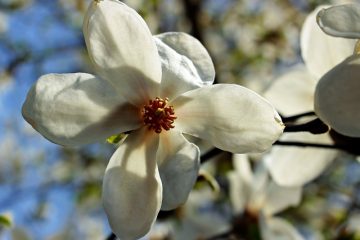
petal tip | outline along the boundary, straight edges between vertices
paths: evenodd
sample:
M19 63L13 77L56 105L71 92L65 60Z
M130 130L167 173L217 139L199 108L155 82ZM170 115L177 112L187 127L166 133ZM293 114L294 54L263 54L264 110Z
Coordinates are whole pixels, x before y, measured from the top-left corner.
M279 124L282 129L283 131L285 127L285 125L282 120L280 116L277 112L275 112L275 116L274 117L275 121Z

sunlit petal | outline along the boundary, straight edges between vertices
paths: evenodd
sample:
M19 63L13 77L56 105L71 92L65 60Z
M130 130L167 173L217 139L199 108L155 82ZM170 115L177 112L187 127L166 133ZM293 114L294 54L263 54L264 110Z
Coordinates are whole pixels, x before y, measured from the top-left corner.
M249 160L245 154L234 154L233 158L233 162L235 170L229 173L228 178L229 176L229 191L231 203L235 212L238 213L242 213L244 210L250 198L251 192L252 191L251 187L253 180L253 175L250 164Z
M279 112L285 116L289 116L309 111L313 111L313 105L314 99L313 95L316 87L316 82L314 78L303 65L291 69L287 72L276 79L274 81L264 94L264 97L270 101Z
M272 177L276 183L282 186L295 187L304 185L319 176L334 159L337 151L328 149L306 147L302 148L295 146L274 146L272 149L268 159L267 158L268 167ZM328 135L320 134L322 135L316 135L309 133L302 133L289 134L284 134L280 140L287 141L299 141L317 143L331 144L331 141Z
M266 190L266 200L263 209L264 214L268 216L274 215L290 207L298 206L301 200L302 188L300 187L286 187L280 186L274 182L270 182L267 187Z
M86 43L90 57L95 66L97 73L112 84L117 91L129 101L134 104L139 106L148 100L158 95L158 85L161 80L161 65L156 46L154 42L151 34L145 22L135 11L119 1L111 0L106 0L102 1L93 1L90 5L84 20L83 30Z
M315 95L315 111L321 120L328 124L336 131L344 135L352 137L360 137L360 96L359 92L360 86L360 55L356 55L348 58L334 68L321 78L316 88Z
M255 213L258 212L262 211L263 208L266 203L267 191L266 191L270 182L270 179L268 171L265 164L263 160L259 160L255 165L253 171L253 176L254 174L253 180L251 183L251 194L248 202L248 206L247 206L250 211Z
M120 239L136 239L145 235L150 229L156 218L161 206L162 192L162 187L156 161L156 152L158 145L158 135L151 133L147 129L143 128L130 134L112 156L106 170L103 183L103 192L102 197L104 206L112 230Z
M163 195L162 210L170 210L175 208L182 204L187 200L188 196L194 185L197 178L200 165L200 152L197 146L187 141L181 133L174 131L168 131L160 134L160 140L157 155L157 159L159 166L160 175L163 185Z
M215 146L224 150L236 153L255 152L259 152L264 151L270 147L275 140L282 134L283 126L280 118L270 103L252 91L238 85L230 84L218 84L189 91L175 99L171 104L175 109L175 113L178 118L175 123L175 129L182 132L207 140Z
M140 119L138 110L119 96L107 82L92 75L83 73L75 73L73 74L50 74L42 76L31 89L28 94L22 109L22 113L25 119L40 133L49 140L58 144L72 147L98 141L103 141L108 137L113 134L124 132L135 129L140 126Z
M320 6L313 11L307 18L304 23L301 34L301 51L303 59L307 67L312 74L318 79L324 74L337 64L344 60L347 57L353 54L354 48L356 42L355 40L347 39L336 38L328 35L323 32L319 27L316 22L316 15L319 10L325 6Z

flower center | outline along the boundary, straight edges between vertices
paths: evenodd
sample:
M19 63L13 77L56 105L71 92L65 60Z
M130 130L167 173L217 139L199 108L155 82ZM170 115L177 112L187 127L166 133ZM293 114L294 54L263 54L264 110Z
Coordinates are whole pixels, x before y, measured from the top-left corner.
M168 98L163 99L158 97L157 97L153 100L149 100L149 101L148 105L145 105L142 110L143 120L144 124L147 125L149 130L153 130L157 133L161 133L162 129L169 130L174 127L173 123L176 118L174 110L175 109L171 106L166 106L168 102Z

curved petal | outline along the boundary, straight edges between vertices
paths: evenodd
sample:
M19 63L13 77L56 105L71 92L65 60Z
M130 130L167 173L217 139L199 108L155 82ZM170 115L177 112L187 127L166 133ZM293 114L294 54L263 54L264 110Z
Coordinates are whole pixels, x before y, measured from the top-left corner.
M162 79L161 83L160 96L167 97L171 100L177 96L187 91L197 88L202 87L203 83L197 72L197 71L193 63L185 56L179 54L174 50L170 47L154 36L154 40L157 46L162 65Z
M337 151L333 150L306 147L302 148L289 146L274 146L271 151L267 161L268 168L272 177L276 183L282 186L293 187L302 186L319 176L333 161L336 155ZM284 134L281 139L287 141L298 141L320 143L331 143L330 137L324 134L316 135L309 133L303 133L299 132L295 134Z
M301 51L303 59L310 72L318 79L333 67L342 61L347 57L353 54L354 48L356 42L355 40L347 39L336 38L326 35L319 27L316 23L316 15L319 10L325 6L320 6L313 11L306 19L303 25L301 35Z
M191 60L194 64L202 80L205 85L212 85L215 77L215 71L213 63L211 58L208 52L202 44L195 38L188 34L181 32L166 32L168 33L163 33L155 36L173 49L180 54L185 56Z
M156 46L154 42L151 34L144 20L132 9L120 1L110 0L105 0L101 1L92 1L84 19L83 30L86 43L90 57L99 75L110 82L118 92L130 102L139 106L158 95L158 86L161 80L161 65Z
M300 113L309 111L313 111L313 103L314 101L313 96L316 86L316 82L314 78L303 65L291 69L287 72L276 79L266 91L264 94L264 97L269 100L280 113L288 116Z
M251 183L251 192L247 207L249 211L254 213L258 213L263 209L266 202L266 196L267 192L266 191L268 187L270 180L269 174L265 164L263 160L258 160L254 166L254 177L252 182Z
M267 216L271 216L284 210L290 207L299 205L299 204L301 200L302 188L300 187L285 187L277 185L274 181L267 185L266 192L266 198L265 203L263 209L264 214Z
M72 147L100 140L104 140L108 137L114 134L131 130L138 128L141 124L138 109L121 98L117 94L107 82L92 75L83 73L74 73L72 74L50 74L42 76L34 85L30 90L23 105L22 112L24 117L38 132L51 141L58 144Z
M250 162L246 154L233 154L233 163L235 170L230 172L228 175L229 181L229 190L230 200L233 207L235 213L242 213L244 210L250 198L251 192L252 191L253 173L251 170Z
M254 174L251 168L251 166L249 158L247 154L233 154L233 160L232 160L234 167L235 170L238 174L241 179L241 181L248 187L246 188L251 188L254 182Z
M260 220L260 227L262 239L267 240L305 240L305 238L301 236L297 230L290 223L283 219L278 217L274 217L268 218L261 217Z
M105 172L103 183L103 192L102 197L104 206L112 230L120 239L136 239L145 235L150 229L156 218L161 206L162 192L162 186L156 162L156 153L158 145L158 135L151 133L146 128L143 128L130 134L115 152L111 158Z
M337 5L330 7L326 9L322 9L317 15L317 22L321 29L326 33L333 36L346 38L359 39L360 37L360 4L356 3L352 4Z
M352 137L360 137L360 96L359 92L360 86L360 55L356 55L351 57L350 57L334 68L321 78L316 88L315 95L315 111L321 120L328 124L336 131L344 135Z
M160 139L157 157L160 175L163 186L163 193L162 210L170 210L175 208L186 202L187 198L195 183L197 178L200 165L200 152L197 146L187 141L181 133L174 131L166 131L160 134Z
M217 147L226 151L230 151L235 153L258 152L264 151L269 148L272 144L282 133L284 127L279 116L271 105L271 104L254 92L238 85L232 84L217 84L219 85L207 86L187 92L174 100L171 104L174 107L176 116L179 118L175 120L175 129L182 132L207 140Z

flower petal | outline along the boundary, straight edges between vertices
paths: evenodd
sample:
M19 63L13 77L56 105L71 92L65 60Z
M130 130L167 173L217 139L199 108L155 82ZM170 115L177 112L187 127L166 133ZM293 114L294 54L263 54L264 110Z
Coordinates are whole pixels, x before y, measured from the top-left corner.
M303 59L310 72L317 78L319 78L337 64L344 60L347 57L353 54L354 48L356 41L351 39L347 39L335 38L327 35L323 32L321 30L316 23L316 15L319 10L325 6L320 6L313 11L306 19L303 25L301 36L301 51Z
M260 220L260 227L262 239L267 240L303 240L306 238L303 238L295 228L295 227L290 224L290 223L283 219L278 217L273 217L269 218L261 217Z
M203 83L197 72L197 71L193 63L186 56L178 54L178 53L159 39L154 36L154 40L157 46L161 61L162 65L162 73L161 90L160 96L167 97L171 100L175 97L187 91L197 88L202 87Z
M321 120L328 124L336 131L344 135L352 137L360 137L360 93L359 95L360 83L359 79L360 75L360 55L356 55L351 57L350 57L334 68L321 78L316 88L315 95L315 111Z
M213 63L209 54L203 45L195 38L185 33L181 32L169 32L161 34L155 36L173 49L180 54L185 56L191 60L194 64L202 80L205 85L212 85L215 77L215 71Z
M110 82L120 94L132 103L139 106L158 95L158 85L161 80L161 65L156 46L153 40L151 33L143 19L132 9L120 1L110 0L104 0L102 1L92 1L85 17L83 27L84 36L90 57L94 64L99 75Z
M318 24L323 31L328 34L337 37L347 38L358 39L360 38L360 4L356 3L352 4L337 5L330 7L326 9L322 9L317 15L317 20Z
M157 156L157 160L159 167L159 171L163 186L163 193L162 210L171 210L186 202L187 198L195 183L197 178L200 165L200 152L197 146L187 141L181 133L174 131L167 131L160 134L160 141Z
M197 189L191 192L188 200L182 209L181 216L178 220L180 221L173 230L173 239L180 239L178 240L187 239L207 239L225 232L229 231L231 228L227 215L219 211L219 200L214 193L210 188L205 187L203 188Z
M313 96L316 86L316 82L314 78L303 65L293 68L284 74L279 77L271 84L270 88L265 91L264 97L269 100L280 113L286 115L284 116L289 116L308 111L313 111L313 103L314 101Z
M311 148L309 147L303 148L288 146L274 146L271 151L267 161L268 168L272 177L276 183L282 186L293 187L301 186L311 181L320 175L333 160L335 158L337 151L326 149ZM318 135L307 133L301 133L299 132L295 134L284 134L281 138L281 140L288 141L298 141L318 143L331 143L330 137L324 134Z
M257 213L261 211L263 209L266 202L266 197L267 192L266 191L270 181L269 173L263 160L258 160L255 165L254 168L254 177L252 182L251 183L251 194L248 202L248 206L247 207L250 212Z
M284 210L290 207L299 205L299 204L301 200L302 188L300 187L285 187L277 185L275 182L270 182L267 187L266 190L266 198L263 210L265 215L267 216L271 216Z
M235 213L242 213L244 210L250 198L251 193L252 189L253 175L250 164L249 160L246 154L233 154L233 164L236 171L231 171L228 175L230 187L229 189L230 199Z
M245 88L234 84L217 84L219 85L207 86L187 92L174 100L170 104L174 106L176 116L179 118L175 120L175 129L182 132L204 139L210 142L215 146L226 151L230 151L235 153L256 152L264 151L269 148L274 141L280 136L283 130L283 125L279 116L271 105L271 104L251 90Z
M22 113L24 117L38 132L51 141L61 145L70 146L77 146L101 140L103 141L110 135L135 129L141 125L138 110L119 96L107 82L89 74L81 73L75 73L73 74L50 74L42 76L34 85L30 90L22 109Z
M145 235L150 229L156 218L161 206L162 192L162 186L156 162L156 152L158 145L158 135L151 133L145 128L141 129L130 134L112 156L106 170L103 183L103 192L102 197L104 206L112 230L120 239L136 239Z

